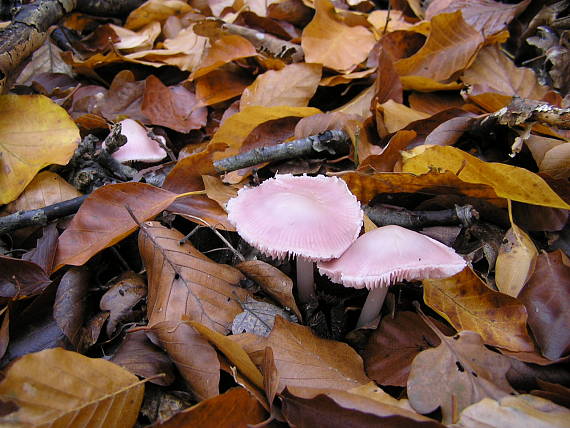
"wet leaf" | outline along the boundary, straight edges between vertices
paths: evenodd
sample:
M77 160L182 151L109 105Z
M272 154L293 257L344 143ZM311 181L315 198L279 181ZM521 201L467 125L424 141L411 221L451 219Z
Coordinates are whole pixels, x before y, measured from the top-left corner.
M0 166L0 204L5 204L15 200L31 181L39 170L51 164L65 165L70 159L80 140L79 130L66 111L48 98L41 95L1 95L0 100L0 152L2 152L2 160Z
M55 264L57 268L65 264L76 265L82 265L98 252L115 244L123 239L139 227L126 209L127 205L139 221L144 221L155 216L168 207L176 199L176 194L147 184L131 182L104 186L94 191L84 202L68 227L59 238Z
M88 270L82 267L75 267L68 270L61 279L57 289L56 296L53 308L53 317L56 323L71 343L77 348L79 344L81 330L85 318L86 308L86 299L89 289L90 274Z
M425 303L446 319L457 331L470 330L480 334L484 343L517 352L531 351L535 348L526 330L527 311L519 301L507 295L492 290L485 285L471 269L467 268L451 278L423 280Z
M45 271L35 263L28 261L0 255L0 297L4 297L14 299L20 299L41 293L51 282Z
M570 350L570 332L566 327L570 322L570 312L568 308L570 304L570 259L560 250L550 253L542 253L537 257L536 266L533 274L521 292L518 298L526 305L529 316L528 322L531 330L544 356L552 360L568 354Z
M182 244L178 243L185 236L176 230L167 228L156 222L146 222L143 229L139 233L139 249L147 271L148 285L148 317L150 326L162 321L180 321L184 316L202 323L210 328L225 334L229 332L232 321L242 310L238 301L245 301L249 293L236 286L244 277L238 270L230 266L216 263L197 250L187 240Z
M333 4L328 0L316 0L314 3L316 12L312 20L303 30L301 45L305 54L305 62L310 63L318 63L328 68L344 73L352 71L355 67L366 59L375 42L374 37L370 31L362 26L350 26L343 22L337 15Z
M59 349L51 349L24 356L10 367L0 385L0 396L3 401L13 402L18 409L14 412L0 417L0 423L6 425L21 424L20 426L58 425L67 426L72 421L81 421L86 425L99 424L103 413L106 427L129 427L134 425L142 402L144 385L139 382L137 377L117 365L102 359L92 359L77 353Z
M501 244L497 258L495 268L495 280L498 290L513 297L517 297L520 291L524 286L534 270L536 259L538 252L533 242L527 234L514 223L506 233Z
M486 349L481 338L477 333L470 331L464 331L453 337L448 337L438 333L442 342L437 348L425 350L416 356L413 362L407 384L407 391L410 404L420 413L429 413L441 406L443 423L448 424L457 421L458 413L468 406L486 397L499 399L514 392L506 379L506 374L510 367L510 362L508 358Z
M485 162L457 148L445 146L425 147L421 146L411 151L412 155L403 161L403 171L416 174L423 174L432 169L445 170L455 173L462 181L479 184L484 184L492 187L498 196L508 199L531 204L559 208L570 209L569 205L560 198L541 177L525 169L500 163Z

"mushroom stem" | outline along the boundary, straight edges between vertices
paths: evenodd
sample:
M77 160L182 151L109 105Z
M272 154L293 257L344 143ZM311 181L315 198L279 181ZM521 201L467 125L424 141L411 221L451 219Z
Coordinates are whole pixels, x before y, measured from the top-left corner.
M316 297L314 283L314 262L302 257L297 257L296 261L297 281L297 289L300 303L306 303L312 300Z
M375 319L379 315L386 296L388 290L388 286L380 286L370 290L364 305L357 323L356 328L360 328L366 325Z

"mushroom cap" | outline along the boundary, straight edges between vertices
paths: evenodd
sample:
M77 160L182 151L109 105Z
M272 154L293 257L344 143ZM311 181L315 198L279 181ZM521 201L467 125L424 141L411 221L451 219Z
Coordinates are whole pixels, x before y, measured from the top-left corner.
M127 138L127 142L117 150L111 154L111 157L120 162L137 161L150 163L159 161L165 158L167 154L165 150L154 140L148 136L146 128L135 121L131 119L126 119L120 122L121 126L121 134ZM102 145L105 147L105 143Z
M290 174L283 174L267 180L258 186L240 189L237 196L229 200L227 206L228 218L242 238L268 256L279 258L294 255L314 261L338 257L356 240L362 227L363 215L359 202L349 190L345 182L337 177L315 176L294 176Z
M370 289L382 286L387 286L403 280L433 279L449 277L461 271L466 265L466 261L451 248L433 239L421 234L396 225L391 225L375 229L360 236L350 248L338 259L318 263L319 271L329 277L332 281L356 288L366 288Z

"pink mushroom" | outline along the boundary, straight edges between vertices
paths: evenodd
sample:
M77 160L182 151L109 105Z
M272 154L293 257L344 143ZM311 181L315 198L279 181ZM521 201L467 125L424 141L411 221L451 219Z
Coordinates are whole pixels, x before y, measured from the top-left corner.
M297 288L300 301L306 302L314 298L313 262L321 260L326 260L339 257L358 237L363 222L363 213L356 198L349 190L344 181L336 177L315 176L294 176L286 173L267 180L258 186L241 189L236 197L229 200L227 206L228 217L241 237L266 255L276 258L295 256L297 269Z
M466 261L451 248L433 239L419 233L393 225L378 228L364 234L356 240L352 246L338 259L318 263L319 272L328 276L332 281L354 288L367 288L370 290L356 327L362 327L377 317L383 304L389 285L404 280L432 279L449 277L461 271L466 265Z
M148 136L146 128L135 121L131 119L126 119L120 122L121 126L121 134L127 138L127 142L117 150L111 154L111 157L120 162L137 161L150 163L157 162L165 158L167 154L165 150L154 140Z

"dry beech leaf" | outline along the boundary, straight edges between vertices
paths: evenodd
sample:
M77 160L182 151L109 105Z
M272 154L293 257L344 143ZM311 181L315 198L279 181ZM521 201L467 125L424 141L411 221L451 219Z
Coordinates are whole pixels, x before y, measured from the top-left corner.
M385 126L388 133L393 133L402 129L412 122L428 118L430 115L426 113L414 110L402 104L400 104L392 100L388 100L388 101L378 106L377 109L383 116Z
M465 22L460 11L452 13L437 15L431 21L430 33L423 47L416 53L410 57L398 60L395 64L396 69L401 76L413 75L426 77L438 81L449 79L453 74L464 69L469 66L483 43L484 39L480 32L476 30Z
M363 355L367 375L381 385L405 386L407 381L412 361L417 354L425 349L440 345L440 339L421 319L416 312L397 312L395 317L384 317L381 323L370 337ZM444 334L453 334L453 330L438 321L432 320Z
M508 358L485 348L483 341L477 333L470 331L463 331L453 337L449 337L437 332L443 342L436 348L426 350L417 355L413 361L407 384L407 393L409 401L414 409L423 414L430 413L440 407L444 424L456 422L460 411L486 397L499 399L514 392L506 378L506 373L510 368L511 364Z
M238 189L237 186L230 185L224 184L220 178L214 176L208 175L202 175L202 177L206 194L210 199L216 201L221 208L224 209L229 199L237 196Z
M238 270L228 265L219 264L210 259L196 249L187 241L182 244L178 243L185 236L176 230L167 228L156 222L145 222L139 234L139 249L147 272L148 284L148 309L149 327L161 321L179 321L184 315L226 335L230 330L231 324L236 315L243 311L238 301L245 301L249 295L247 291L237 286L244 277Z
M173 16L182 15L192 11L192 8L185 1L179 0L149 0L134 10L130 13L125 24L125 28L132 30L137 30L152 22L159 21L165 21L168 17Z
M321 112L317 109L309 107L300 107L278 106L269 107L251 106L244 109L225 120L214 135L209 145L224 143L229 146L227 150L221 153L214 153L214 160L234 156L240 153L242 145L250 133L256 128L266 122L289 117L296 117L300 118L310 116Z
M236 335L243 333L252 333L258 336L268 336L273 328L275 317L279 316L289 321L295 322L297 319L285 310L273 304L266 302L249 299L241 304L244 311L236 316L232 324L232 334Z
M327 0L314 0L316 12L311 22L305 26L302 35L302 47L305 54L305 62L310 63L318 63L328 68L345 73L352 71L355 67L366 59L375 43L375 38L369 30L362 26L349 26L339 18L331 1Z
M220 69L211 72L195 80L195 86L196 96L201 106L207 106L226 101L239 96L243 93L244 89L252 83L251 79L248 75L228 70Z
M570 259L560 250L550 253L543 253L538 256L535 269L533 274L519 295L519 300L523 302L527 308L529 316L528 322L531 330L544 356L554 361L570 352L570 331L567 327L570 323L570 312L567 308L570 304Z
M379 154L372 154L361 159L357 169L364 171L371 169L374 172L391 172L396 164L401 159L400 151L405 149L414 139L418 135L413 131L399 130L390 139L386 145Z
M525 0L517 4L507 4L498 2L491 0L455 0L451 2L447 1L434 1L430 3L426 11L426 19L430 20L435 16L442 13L448 13L460 10L466 23L470 25L486 37L496 33L505 29L508 24L519 14L526 9L531 0Z
M51 164L66 165L71 158L80 140L79 130L71 118L64 109L43 95L1 95L0 100L0 151L2 155L0 166L0 205L8 203L16 199L31 181L39 170Z
M257 260L250 260L241 263L236 266L242 273L255 282L268 294L286 308L290 309L297 317L300 321L303 318L296 304L293 293L293 281L279 269L263 261Z
M132 31L126 28L111 24L107 24L107 28L112 30L120 40L113 44L115 49L126 52L132 51L143 50L152 48L156 39L161 34L161 28L160 23L154 21L143 27L138 31ZM106 26L104 26L97 29L99 31Z
M104 186L94 191L83 203L68 227L59 238L55 263L56 269L66 264L73 265L82 265L98 252L115 244L136 230L138 226L128 212L126 206L130 208L138 221L144 221L157 215L168 207L176 198L176 194L147 184L132 182Z
M569 205L560 198L540 176L526 169L500 163L485 162L457 148L446 146L435 146L431 147L419 146L411 151L404 159L402 168L404 172L416 174L424 174L433 169L449 171L456 174L463 181L491 186L500 197L526 203L557 208L570 209Z
M15 299L20 299L41 293L51 282L46 272L39 266L35 263L2 255L0 255L0 297Z
M531 135L524 142L530 150L535 161L539 167L539 171L547 174L556 179L566 179L570 177L570 142L535 135Z
M190 321L190 324L205 338L215 346L232 364L236 366L240 373L252 382L256 386L263 389L263 377L261 373L252 361L241 345L228 337L218 333L195 321Z
M128 370L135 375L145 378L150 378L150 382L158 385L165 386L172 384L175 379L174 368L171 360L165 353L152 343L144 330L128 332L124 339L110 361Z
M539 84L533 71L528 68L517 67L500 49L498 45L485 47L478 55L474 62L465 72L462 77L462 81L471 86L470 95L476 95L488 92L494 92L510 96L515 95L524 98L539 100L548 92L548 88Z
M193 71L188 80L193 80L205 75L210 72L220 68L224 65L238 59L256 56L257 52L253 44L243 37L236 35L227 35L219 38L214 41L204 56L199 66Z
M6 212L11 213L22 210L22 211L36 209L81 196L82 194L58 175L49 171L40 171L33 179L18 198L13 202L6 206Z
M515 396L507 396L498 400L486 398L468 407L463 410L457 423L449 426L455 428L493 428L516 427L549 428L566 428L570 419L570 410L545 399L527 394L522 394Z
M484 343L516 352L530 352L535 349L531 339L528 335L526 326L527 312L523 305L517 300L507 295L494 291L487 287L471 269L467 268L450 278L424 280L424 297L426 304L447 320L457 331L468 330L474 331L481 335Z
M233 388L222 394L204 401L190 408L180 412L164 422L153 425L156 428L192 428L196 427L205 428L246 428L263 422L266 418L266 412L259 402L246 390L242 388Z
M316 91L322 74L322 66L318 64L297 63L290 64L278 71L273 70L269 70L258 76L254 82L244 90L240 102L240 109L250 106L277 106L284 105L294 107L306 107Z
M92 359L71 351L56 348L26 355L15 362L6 372L6 376L0 383L0 400L17 405L17 411L0 416L0 424L4 426L72 426L77 427L98 426L102 424L106 427L130 427L135 424L143 398L144 386L137 377L119 366L103 359Z
M417 175L406 173L379 173L371 175L358 172L347 172L339 175L347 184L352 193L356 196L361 203L368 204L378 193L396 193L403 192L414 193L419 192L432 195L447 194L465 195L485 200L501 207L505 206L504 200L498 198L492 188L486 185L466 183L450 172L439 173L432 171L425 174Z
M500 247L495 266L495 280L498 290L503 293L513 297L517 297L520 291L533 273L538 252L532 240L524 231L514 224L511 227L506 233Z
M85 317L87 296L89 291L90 281L90 272L84 267L72 267L63 275L58 286L53 307L53 318L58 326L68 339L77 349L81 338L80 336Z
M426 112L432 115L451 108L456 108L458 109L463 107L465 103L464 99L458 93L450 92L422 93L420 92L411 93L408 98L409 105L415 110Z
M163 349L174 363L185 382L199 401L219 395L220 363L215 350L202 335L189 325L179 320L168 320L152 324L148 334L152 341Z
M271 347L273 352L275 364L280 381L279 390L288 387L339 389L343 390L364 384L370 381L365 374L361 357L349 346L340 342L322 339L314 335L310 328L288 322L277 316L274 327L268 338L257 338L249 343L244 343L244 349L251 355L262 351L267 347Z

